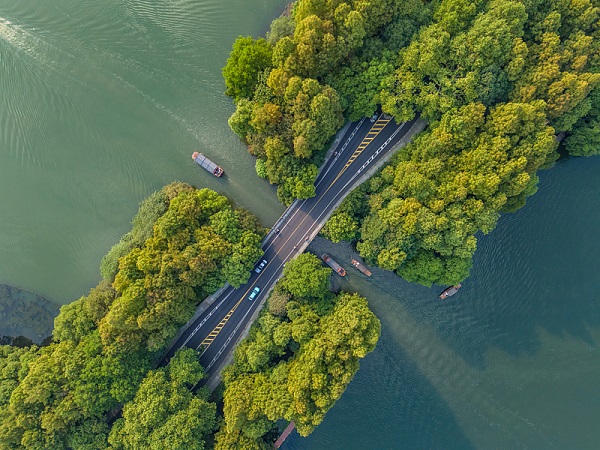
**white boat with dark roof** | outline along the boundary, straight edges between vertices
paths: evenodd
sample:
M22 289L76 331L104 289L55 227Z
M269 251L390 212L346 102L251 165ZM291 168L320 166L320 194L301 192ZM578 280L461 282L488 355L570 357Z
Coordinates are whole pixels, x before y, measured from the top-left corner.
M224 173L224 170L219 166L204 155L198 152L194 152L192 155L192 159L199 165L212 174L217 177L221 177Z

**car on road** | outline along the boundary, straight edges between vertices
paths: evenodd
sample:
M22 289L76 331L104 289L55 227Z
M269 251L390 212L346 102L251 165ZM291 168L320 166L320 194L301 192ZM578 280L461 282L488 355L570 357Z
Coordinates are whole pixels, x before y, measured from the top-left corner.
M252 301L256 298L260 291L260 288L256 286L250 294L248 298L251 302Z
M259 265L254 269L256 273L260 273L267 264L267 260L265 259L263 259Z
M370 121L371 123L375 122L378 118L378 114L376 113L371 116Z

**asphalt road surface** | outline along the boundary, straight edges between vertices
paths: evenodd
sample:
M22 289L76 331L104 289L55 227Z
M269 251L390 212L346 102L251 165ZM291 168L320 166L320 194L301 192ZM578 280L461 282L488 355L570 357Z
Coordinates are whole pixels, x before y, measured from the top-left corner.
M253 271L248 283L237 289L229 287L186 329L164 358L165 363L181 347L190 347L202 352L200 360L207 373L206 381L211 377L234 347L236 342L264 296L280 277L285 263L295 257L303 245L315 237L339 200L355 187L362 173L387 154L412 126L415 120L398 125L381 115L374 123L367 118L351 124L335 152L322 169L316 181L316 196L296 203L288 212L287 217L276 224L280 232L272 233L263 244L265 254L257 263L264 259L268 262L259 274ZM261 290L253 300L248 297L257 286Z

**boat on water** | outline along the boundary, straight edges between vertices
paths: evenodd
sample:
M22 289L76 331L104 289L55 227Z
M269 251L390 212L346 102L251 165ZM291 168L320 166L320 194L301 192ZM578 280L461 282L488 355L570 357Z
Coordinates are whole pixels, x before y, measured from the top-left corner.
M443 300L457 293L458 291L461 287L461 283L456 284L458 285L451 286L445 289L439 296L439 298Z
M371 276L372 274L370 270L360 262L357 260L353 258L351 261L354 267L355 267L361 272L367 276Z
M199 165L203 168L217 177L221 177L224 173L224 170L219 166L204 155L198 152L194 152L192 155L192 159Z
M342 267L326 253L322 255L322 258L326 264L330 266L333 270L341 276L345 276L346 272L344 268Z

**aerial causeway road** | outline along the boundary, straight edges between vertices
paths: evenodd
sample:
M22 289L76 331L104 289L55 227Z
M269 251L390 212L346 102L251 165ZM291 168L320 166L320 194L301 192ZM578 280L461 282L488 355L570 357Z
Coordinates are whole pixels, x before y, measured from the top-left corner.
M279 232L271 232L263 244L264 258L268 262L259 274L254 271L246 284L236 289L230 286L221 293L206 310L187 327L166 355L163 361L170 359L178 348L187 347L197 349L201 354L200 360L207 373L206 381L219 370L226 357L233 349L241 334L261 302L282 274L284 264L295 257L305 245L316 236L338 202L354 188L365 171L391 151L416 121L399 124L381 115L372 123L368 118L351 124L340 141L336 151L325 164L316 180L316 197L296 202L276 224ZM260 287L260 292L252 301L249 297L256 287Z

